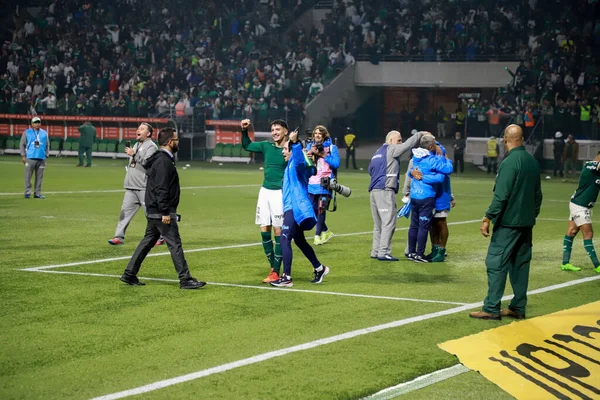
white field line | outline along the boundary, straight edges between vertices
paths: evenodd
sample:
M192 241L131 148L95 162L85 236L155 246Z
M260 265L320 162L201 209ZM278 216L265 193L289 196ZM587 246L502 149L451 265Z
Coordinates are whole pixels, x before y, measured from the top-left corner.
M373 299L384 300L407 301L412 302L457 305L465 305L466 303L446 301L396 297L359 294L325 291L287 288L285 289L269 286L261 286L237 284L232 283L206 282L210 285L229 287L243 288L265 290L272 290L282 292L318 294ZM27 270L30 272L35 272L59 274L87 276L102 277L119 278L121 275L81 272L46 270ZM174 279L158 278L138 277L142 280L168 282L179 282L179 280Z
M388 400L409 392L420 389L425 387L459 375L470 370L461 364L456 364L454 366L436 371L416 378L412 380L383 390L363 399L365 400Z
M25 268L19 270L30 271L36 271L59 268L100 263L116 261L130 259L130 256L123 256L118 257L77 262L44 266ZM220 250L240 248L263 245L258 241L257 243L239 244L235 245L215 247L184 250L184 253L189 253ZM369 234L372 234L372 231L365 231L363 232L359 232L340 234L334 234L338 237L345 237ZM482 221L479 219L475 220L461 221L447 223L449 225L459 225L472 223ZM147 257L152 257L170 255L169 251L168 252L155 253L149 254ZM396 231L404 231L408 230L408 226L403 228L397 228ZM313 237L307 237L307 239L311 239Z
M246 184L242 185L224 185L202 186L196 186L182 187L181 190L191 190L220 189L239 188L256 187L260 187L260 184ZM109 193L123 193L126 189L112 189L110 190L92 190L70 191L58 191L50 192L44 191L44 194L86 194ZM0 192L0 196L21 196L24 194L21 192Z
M454 314L483 306L481 301L445 310L412 317L356 330L324 338L294 346L273 351L206 369L164 380L158 381L139 387L94 398L93 400L111 400L151 392L156 390L238 368L301 351L306 350L368 334L448 315ZM600 275L598 275L549 286L530 291L528 295L543 293L593 281L600 279ZM507 295L502 298L503 301L509 300L513 295Z

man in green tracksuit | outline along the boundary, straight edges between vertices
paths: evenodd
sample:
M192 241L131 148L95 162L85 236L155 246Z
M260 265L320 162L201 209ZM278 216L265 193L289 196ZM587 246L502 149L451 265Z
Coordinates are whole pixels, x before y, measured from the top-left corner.
M532 254L532 230L541 207L542 196L539 165L535 158L527 152L523 144L523 133L521 127L513 124L507 127L504 133L504 143L507 155L499 167L494 189L494 196L491 204L485 213L480 230L484 237L488 237L490 221L494 223L493 232L486 259L486 265L488 280L488 293L481 311L469 313L471 318L500 320L502 316L520 319L525 318L530 261ZM501 300L505 288L507 275L509 276L514 295L508 308L500 310Z
M583 236L584 247L594 266L595 272L600 273L600 262L596 254L593 242L593 232L591 216L591 209L597 200L600 190L600 151L593 161L589 161L585 163L580 176L578 186L569 203L570 215L567 230L563 242L563 258L561 269L567 271L578 271L582 269L569 263L574 239L580 230Z
M257 205L255 223L261 227L261 237L264 251L271 267L269 275L262 282L267 283L279 280L279 274L282 261L282 253L280 243L281 228L283 221L283 204L282 187L284 171L287 164L282 153L282 144L287 141L288 127L284 120L274 120L271 124L271 133L273 142L268 141L254 142L248 137L248 129L251 123L250 119L241 120L242 146L246 151L264 153L264 180L260 190ZM275 247L273 243L271 233L273 229L275 234Z
M91 167L92 161L92 149L93 143L96 137L96 130L89 120L82 124L78 129L80 133L79 148L78 147L79 163L76 165L79 167L83 166L83 162L84 154L86 154L86 167Z

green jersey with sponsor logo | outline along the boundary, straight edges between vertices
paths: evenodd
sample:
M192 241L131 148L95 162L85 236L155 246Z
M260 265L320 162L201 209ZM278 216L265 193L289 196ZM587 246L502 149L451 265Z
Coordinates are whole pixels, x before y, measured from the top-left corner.
M275 143L268 141L254 142L249 138L247 130L242 130L242 146L246 151L264 153L264 179L262 185L265 189L275 190L282 189L282 186L284 171L287 164L283 156L281 147L277 147Z
M571 198L571 202L577 205L589 208L593 207L598 197L600 190L600 163L596 161L589 161L585 163L580 176L578 187Z

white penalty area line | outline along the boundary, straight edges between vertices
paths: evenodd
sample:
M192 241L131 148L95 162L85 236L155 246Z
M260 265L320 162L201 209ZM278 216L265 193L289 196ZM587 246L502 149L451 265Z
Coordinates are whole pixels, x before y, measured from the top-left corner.
M325 291L287 288L279 288L268 285L263 286L236 284L232 283L212 282L207 282L208 285L228 287L243 288L265 290L272 290L282 292L318 294L371 299L403 301L425 303L456 305L465 305L466 303L437 300L433 300L384 296ZM87 276L102 277L119 278L121 275L83 272L45 270L29 271L34 272ZM141 280L178 283L180 280L173 279L161 278L139 277Z
M44 194L51 194L55 195L68 194L87 194L110 193L123 193L126 189L112 189L108 190L91 190L69 191L56 191L50 192L44 191ZM218 189L241 188L255 187L259 187L259 184L246 184L242 185L224 185L202 186L196 186L182 187L181 190L195 190ZM0 192L0 196L21 196L24 194L21 192Z
M131 259L131 256L122 256L120 257L116 257L110 258L76 262L44 266L33 267L20 269L18 270L38 272L44 270L75 266L109 262ZM184 250L184 253L189 253L230 249L235 249L263 245L259 242L254 243L240 244L235 245L192 249L188 250ZM335 234L336 237L345 237L369 234L373 234L373 231L365 231L363 232L359 232L340 234ZM447 223L449 225L459 225L472 223L482 221L479 219L475 220L461 221ZM147 257L153 257L169 255L170 257L170 252L162 252L158 253L148 254ZM403 228L397 228L396 231L405 231L409 229L407 226ZM311 236L306 239L312 238Z
M458 313L481 307L484 303L478 302L435 312L403 319L387 323L360 329L282 349L273 351L206 369L164 380L158 381L142 386L94 398L93 400L112 400L150 392L171 386L209 376L215 374L254 364L282 356L353 338L368 334L440 317ZM543 293L593 281L600 279L600 275L584 278L529 291L528 295ZM502 301L509 300L513 295L503 296Z
M362 400L389 400L409 392L420 389L425 387L459 375L471 370L461 364L456 364L454 366L436 371L416 378L412 380L383 390L365 398Z

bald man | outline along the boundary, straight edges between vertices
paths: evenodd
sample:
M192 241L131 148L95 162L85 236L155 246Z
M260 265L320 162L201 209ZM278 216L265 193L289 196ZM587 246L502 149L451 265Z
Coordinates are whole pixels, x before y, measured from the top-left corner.
M527 152L523 144L523 133L520 126L512 124L504 130L504 143L507 155L499 167L495 182L493 199L485 214L480 229L483 236L488 238L490 222L493 222L493 232L486 259L486 265L488 280L488 293L481 311L470 313L470 317L487 320L500 320L503 316L522 320L526 314L528 280L532 250L532 230L541 207L542 199L539 164L531 154ZM500 306L508 274L514 294L508 308L500 310Z
M372 179L369 186L371 210L374 223L373 240L371 254L371 258L381 261L398 261L398 258L391 255L391 242L396 226L396 216L397 212L396 197L399 187L400 165L400 156L408 152L414 147L418 146L421 136L425 134L432 135L427 132L419 132L411 136L406 142L402 144L402 137L399 131L393 130L387 134L385 142L376 152L372 158L369 167L369 173Z

